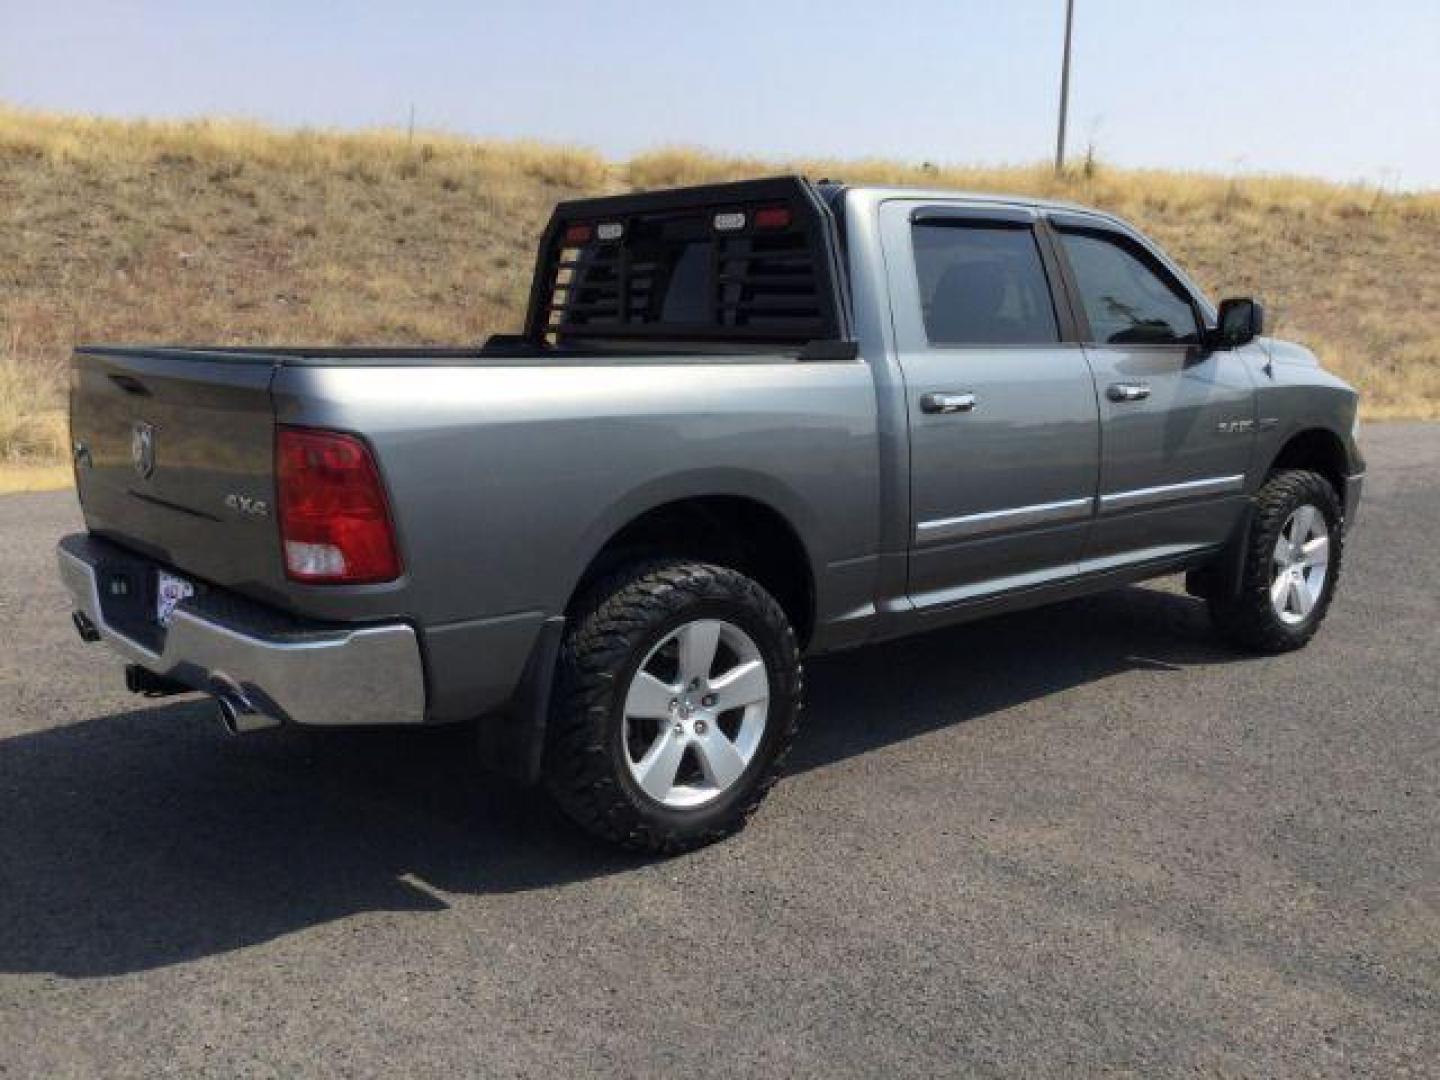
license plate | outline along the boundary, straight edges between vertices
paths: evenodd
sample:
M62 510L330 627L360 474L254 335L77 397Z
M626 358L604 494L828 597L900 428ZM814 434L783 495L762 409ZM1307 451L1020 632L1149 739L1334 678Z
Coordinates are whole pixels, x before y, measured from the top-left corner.
M174 609L180 601L194 595L194 586L186 580L162 571L157 571L155 620L162 626L168 626Z

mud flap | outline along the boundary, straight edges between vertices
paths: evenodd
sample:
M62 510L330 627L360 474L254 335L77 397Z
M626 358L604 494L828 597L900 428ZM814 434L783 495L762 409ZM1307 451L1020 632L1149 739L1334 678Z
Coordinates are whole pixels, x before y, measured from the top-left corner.
M1246 556L1248 538L1254 514L1253 503L1247 500L1242 516L1220 553L1211 564L1186 573L1185 586L1188 595L1204 599L1234 597L1238 595Z
M534 784L539 778L545 741L549 706L556 662L566 623L564 616L554 616L545 620L527 662L514 698L503 712L481 719L479 730L480 749L487 764L502 775L527 785Z

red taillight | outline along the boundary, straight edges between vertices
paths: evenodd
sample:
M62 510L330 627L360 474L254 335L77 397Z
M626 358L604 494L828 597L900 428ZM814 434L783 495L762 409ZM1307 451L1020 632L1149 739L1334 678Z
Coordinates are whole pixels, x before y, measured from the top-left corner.
M593 236L593 227L589 224L572 224L565 229L564 236L564 242L571 245L589 243Z
M327 431L281 427L277 434L276 461L280 528L287 574L292 580L309 583L369 583L393 580L400 575L400 562L384 491L373 459L364 442L353 436Z
M792 218L789 208L781 206L763 208L755 211L752 219L754 227L758 229L781 229L790 227Z

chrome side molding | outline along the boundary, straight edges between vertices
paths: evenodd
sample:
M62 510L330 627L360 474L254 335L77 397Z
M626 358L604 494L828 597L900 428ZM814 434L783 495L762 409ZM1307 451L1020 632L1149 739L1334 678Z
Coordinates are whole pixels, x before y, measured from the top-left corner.
M975 536L1029 526L1083 520L1091 515L1094 502L1093 498L1085 497L921 522L916 527L916 545L932 544L956 538Z
M1091 498L1070 499L920 522L915 529L915 544L920 546L1032 526L1084 520L1094 512L1097 500ZM1243 492L1245 481L1243 473L1105 494L1098 499L1100 513L1133 509L1185 499Z
M1101 495L1100 508L1102 513L1158 504L1177 500L1204 496L1237 493L1244 491L1245 478L1243 474L1229 476L1208 478L1173 484L1117 492Z

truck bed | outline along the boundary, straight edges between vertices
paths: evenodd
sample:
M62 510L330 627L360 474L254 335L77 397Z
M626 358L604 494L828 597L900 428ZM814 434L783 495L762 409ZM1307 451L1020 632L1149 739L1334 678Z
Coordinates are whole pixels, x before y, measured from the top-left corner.
M855 347L829 343L792 347L727 346L723 349L681 346L660 350L601 348L536 348L504 340L479 347L125 346L86 345L76 349L72 382L72 431L77 457L77 485L89 529L204 579L276 601L296 595L280 571L274 513L235 513L236 503L273 507L273 436L278 423L312 423L350 405L351 385L341 373L371 371L380 383L392 384L391 371L431 369L511 370L517 375L538 370L688 366L711 368L854 362ZM512 385L508 378L465 382L473 423L485 424L487 388ZM416 401L403 420L421 429L443 403L429 411ZM385 441L393 432L356 428L374 441ZM152 456L147 472L138 458L143 440Z

